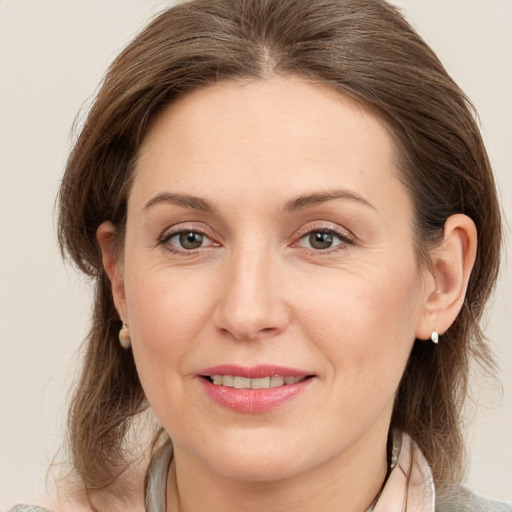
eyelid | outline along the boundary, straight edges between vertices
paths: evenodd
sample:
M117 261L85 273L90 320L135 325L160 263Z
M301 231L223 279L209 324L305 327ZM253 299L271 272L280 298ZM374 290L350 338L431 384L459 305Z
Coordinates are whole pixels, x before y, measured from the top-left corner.
M356 236L351 232L345 228L343 228L337 224L326 221L315 221L304 224L298 231L295 236L296 242L312 232L317 231L328 231L333 233L339 237L342 240L348 243L354 243L356 240Z
M328 222L317 221L317 222L306 224L300 228L295 236L294 241L290 246L309 255L313 255L316 257L328 257L339 253L339 251L345 251L356 242L356 237L350 231L335 224ZM302 244L303 240L315 232L328 232L338 239L338 242L332 246L324 249L317 249L313 247L309 247Z
M175 236L185 232L194 232L200 234L214 243L195 249L188 250L175 247L176 252L191 254L198 250L202 250L221 245L216 239L216 238L204 224L182 222L166 228L157 239L156 246L162 246L166 244Z

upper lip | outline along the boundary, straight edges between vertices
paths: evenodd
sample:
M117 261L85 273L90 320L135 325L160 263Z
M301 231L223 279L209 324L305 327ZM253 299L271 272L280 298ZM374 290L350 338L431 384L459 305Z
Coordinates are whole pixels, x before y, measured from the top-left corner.
M231 364L223 364L202 369L197 374L201 376L224 375L237 376L249 378L253 379L258 378L277 376L281 376L304 377L314 375L313 372L306 371L295 368L273 365L264 364L250 367Z

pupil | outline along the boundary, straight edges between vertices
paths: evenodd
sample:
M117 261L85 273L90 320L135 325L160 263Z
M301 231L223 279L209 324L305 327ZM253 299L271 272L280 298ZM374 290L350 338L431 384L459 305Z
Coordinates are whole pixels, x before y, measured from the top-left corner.
M180 244L186 249L194 249L200 247L202 244L203 239L201 234L193 232L188 232L180 234Z
M315 232L310 235L309 240L312 247L316 249L326 249L332 246L333 241L333 237L331 233L325 232Z

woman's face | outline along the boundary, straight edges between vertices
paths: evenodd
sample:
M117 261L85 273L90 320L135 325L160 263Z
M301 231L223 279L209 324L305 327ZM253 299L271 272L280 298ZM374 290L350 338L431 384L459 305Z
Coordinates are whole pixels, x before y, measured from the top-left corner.
M418 265L413 238L413 213L408 193L398 177L392 140L385 125L360 105L326 88L292 77L240 84L226 83L198 90L180 99L156 118L143 142L129 201L124 254L115 271L123 284L115 293L122 316L130 328L134 356L143 387L154 412L174 441L177 460L192 461L220 475L248 480L270 480L286 477L336 461L346 464L368 451L368 457L384 448L395 394L423 314L426 272Z

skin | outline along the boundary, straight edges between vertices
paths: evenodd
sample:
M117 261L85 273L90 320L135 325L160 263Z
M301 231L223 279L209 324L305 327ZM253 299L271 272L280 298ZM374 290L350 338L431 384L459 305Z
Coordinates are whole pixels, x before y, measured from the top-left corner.
M432 264L428 269L418 262L414 243L412 202L398 176L392 139L386 126L365 108L327 88L293 77L276 77L265 81L221 84L201 89L179 99L154 120L143 142L129 199L124 253L118 257L113 249L114 226L107 222L97 230L118 313L129 326L138 374L152 409L173 440L175 455L167 486L169 511L179 502L181 512L285 510L362 511L371 503L386 476L386 444L395 393L415 338L428 339L432 330L446 331L460 309L476 249L475 225L466 217L457 214L447 221L444 241L431 252ZM300 369L314 376L302 393L273 410L262 413L241 413L219 406L206 395L197 373L204 367L228 363L241 365L274 364ZM179 231L198 233L202 246L189 250L180 245ZM331 234L333 245L323 250L311 245L310 234ZM196 208L205 204L183 199L184 194L208 203L210 210ZM335 190L337 197L324 197Z

